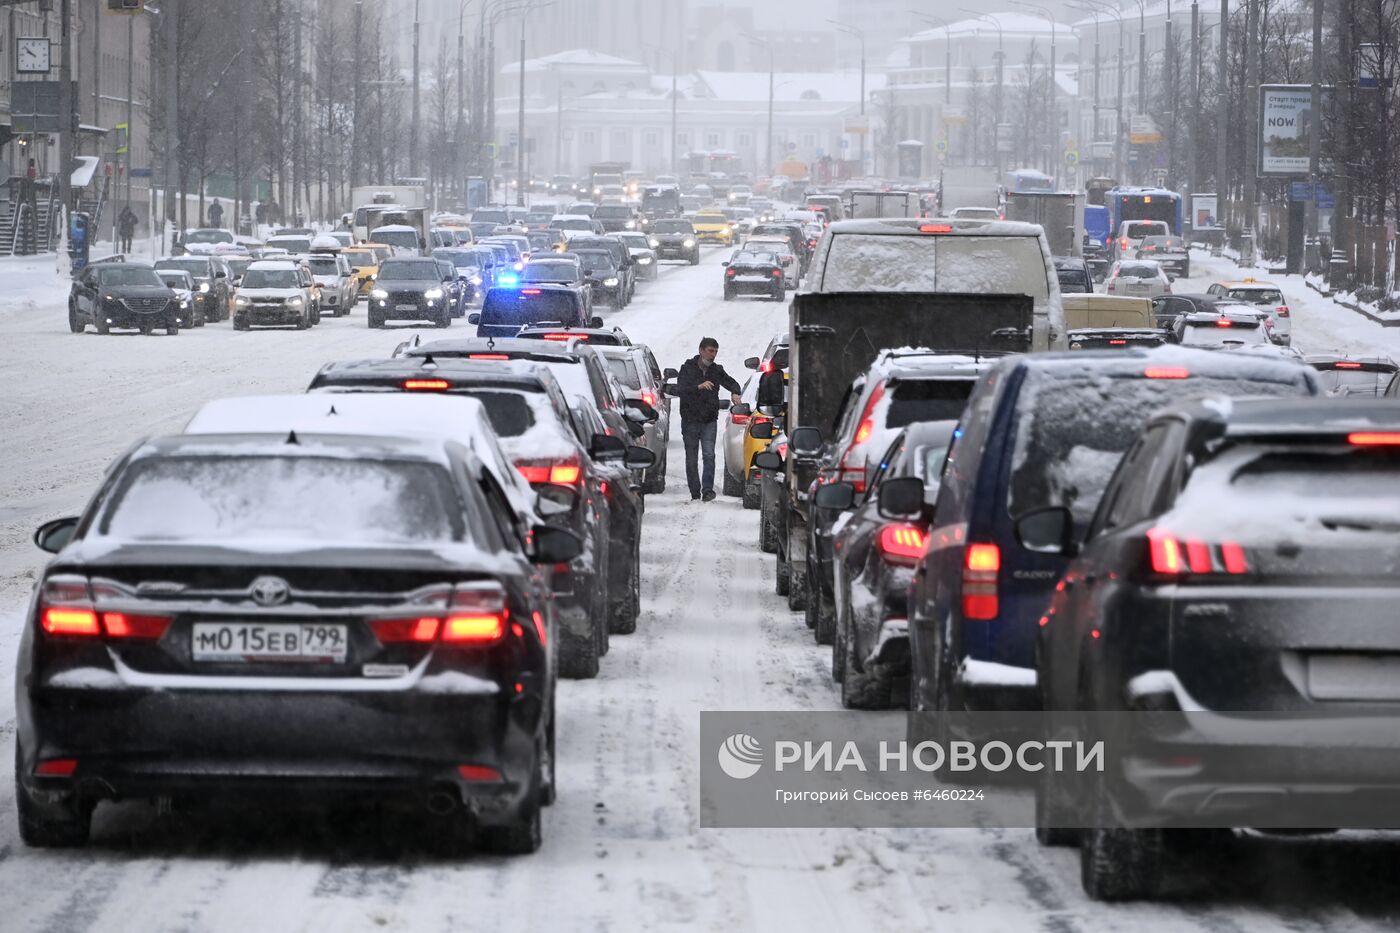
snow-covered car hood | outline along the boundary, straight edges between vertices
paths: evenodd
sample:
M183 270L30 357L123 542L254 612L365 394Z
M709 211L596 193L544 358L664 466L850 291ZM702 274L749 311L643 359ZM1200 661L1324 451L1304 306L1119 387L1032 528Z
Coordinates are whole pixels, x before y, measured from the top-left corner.
M301 297L301 290L292 288L239 288L238 297L250 298L282 298Z

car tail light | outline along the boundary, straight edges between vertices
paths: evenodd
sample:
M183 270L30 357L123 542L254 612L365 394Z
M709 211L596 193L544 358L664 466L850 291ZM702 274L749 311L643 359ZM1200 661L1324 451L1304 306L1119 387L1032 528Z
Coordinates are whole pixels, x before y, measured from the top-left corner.
M725 274L727 278L734 278L737 274L737 270L731 267L726 270Z
M1142 251L1147 252L1151 252L1156 250L1156 247L1150 245L1142 247Z
M748 424L750 420L750 416L746 414L730 412L731 423L741 425Z
M851 445L842 457L840 465L840 479L851 483L857 493L865 491L865 469L863 465L852 466L848 463L857 452L872 436L875 428L874 411L883 396L885 389L884 383L880 383L875 388L863 409L861 418Z
M378 640L383 643L414 642L424 643L436 640L441 621L439 617L422 617L415 619L379 619L370 621L370 627Z
M502 774L496 769L488 766L474 765L459 765L457 769L460 777L467 781L476 782L498 782L502 780Z
M1339 369L1358 370L1362 368L1362 364L1350 361L1339 361L1334 364L1334 369Z
M1109 345L1117 346L1126 345L1128 341L1125 339L1111 339L1108 341Z
M1120 247L1124 249L1128 248L1129 244L1129 240L1126 236L1120 239Z
M1290 317L1290 310L1288 306L1277 306L1274 311L1278 317L1285 318Z
M1150 367L1144 370L1144 377L1151 379L1183 379L1188 378L1192 375L1189 370L1183 367Z
M1225 318L1221 318L1215 322L1217 327L1229 328L1233 326L1233 322Z
M641 395L641 400L650 406L656 406L656 397L653 393L647 392L643 392Z
M878 540L879 551L887 562L905 566L914 566L922 556L926 540L923 530L913 525L905 524L894 524L882 527Z
M94 609L85 607L45 606L41 613L41 626L49 635L66 636L95 637L101 634L97 613Z
M529 483L553 483L571 485L578 483L581 476L581 465L575 461L521 461L516 463L516 468Z
M403 381L402 386L405 390L416 391L435 391L448 389L450 385L449 381L437 379L410 379Z
M774 269L771 273L771 277L780 277L784 274L781 269Z
M577 339L585 343L590 337L584 334L558 333L551 333L543 335L543 339L553 341L566 341L572 339Z
M507 361L511 358L506 354L484 353L475 353L467 355L469 359L479 360L502 361Z
M1354 432L1347 435L1348 444L1356 446L1393 446L1400 445L1400 432Z
M996 618L999 613L998 580L1000 565L1000 553L998 545L987 543L970 543L965 549L962 579L962 607L964 619L991 620Z
M41 599L39 617L40 626L47 635L62 637L95 638L104 635L113 639L158 639L164 635L172 620L170 616L98 610L93 598L108 595L122 596L127 594L108 586L90 587L87 581L80 577L57 576L46 581Z
M75 773L78 763L77 759L51 759L37 763L33 775L41 777L69 777Z
M1150 568L1153 574L1166 577L1180 578L1189 574L1198 577L1214 575L1243 575L1249 572L1248 561L1242 546L1235 542L1227 541L1217 544L1189 538L1183 541L1164 529L1152 528L1147 533Z
M536 288L532 289L527 287L526 289L522 289L521 294L527 296L536 296L542 293L540 289Z
M951 225L945 224L923 224L919 226L919 232L928 233L951 233L952 229Z
M114 638L141 640L157 640L163 636L173 619L169 616L146 614L133 614L117 612L102 612L103 628L107 635Z
M459 645L488 643L500 640L504 636L509 615L504 589L495 581L459 585L446 592L435 592L427 602L437 604L433 614L371 620L368 624L380 643L433 643L439 641Z

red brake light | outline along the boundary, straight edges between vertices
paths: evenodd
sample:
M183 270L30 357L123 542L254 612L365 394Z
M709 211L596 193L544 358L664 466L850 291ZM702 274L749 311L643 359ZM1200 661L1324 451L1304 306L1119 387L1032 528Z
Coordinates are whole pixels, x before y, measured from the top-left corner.
M647 404L654 407L656 403L656 397L653 393L647 392L643 392L640 399Z
M1129 245L1129 238L1123 237L1120 241L1121 248L1126 249Z
M1277 317L1290 317L1290 310L1288 306L1277 306L1275 310Z
M1127 340L1123 339L1111 339L1107 342L1111 345L1127 345Z
M945 224L923 224L918 228L921 233L951 233L952 229L951 225Z
M578 483L581 476L581 465L573 461L554 462L548 461L524 461L516 463L516 468L529 483L552 483L570 485Z
M116 638L156 640L163 636L172 620L169 616L142 614L132 614L116 612L103 612L102 617L103 627L107 635Z
M891 563L913 566L923 554L926 538L924 532L916 526L905 524L893 524L882 527L878 540L878 547L885 559Z
M377 639L382 643L409 642L432 642L436 639L441 620L435 617L423 617L416 619L384 619L372 620L369 624Z
M1348 434L1348 443L1357 446L1391 446L1400 445L1400 432L1355 432Z
M962 608L965 619L984 620L994 620L999 613L999 600L997 586L1000 564L999 545L987 543L976 543L966 545L962 578Z
M1215 323L1217 327L1229 328L1233 326L1233 322L1225 318L1220 318Z
M774 269L771 273L771 277L781 277L783 274L782 270L778 269Z
M536 288L537 289L522 289L521 294L527 296L536 296L541 294L541 290Z
M529 483L545 483L549 481L550 468L548 466L517 464L517 469Z
M758 369L758 373L766 373L771 372L776 368L772 358L761 363Z
M37 763L34 772L35 776L48 777L68 777L75 773L78 763L76 759L51 759Z
M1181 367L1150 367L1144 370L1144 377L1151 379L1183 379L1188 378L1192 375L1188 369Z
M725 273L726 277L732 278L737 275L737 271L733 267L726 269Z
M448 388L450 384L447 380L433 379L409 379L402 382L402 387L406 390L444 390Z
M590 337L585 334L557 333L544 334L542 339L554 341L566 341L572 339L576 339L586 342Z
M741 425L749 423L750 419L750 416L745 414L731 412L730 415L731 423Z
M1153 528L1147 532L1151 572L1158 575L1179 578L1188 574L1205 576L1214 574L1241 575L1249 572L1248 562L1243 547L1236 542L1226 541L1217 545L1196 539L1179 540L1175 535L1163 529Z
M45 606L41 613L41 625L44 631L52 635L69 636L98 636L100 632L97 614L92 608Z
M1180 545L1176 538L1163 530L1154 528L1147 532L1149 547L1151 566L1154 573L1172 575L1180 574L1185 568Z
M1334 368L1339 369L1357 370L1362 368L1362 364L1351 361L1340 361L1334 364Z
M511 358L506 354L484 353L476 353L467 355L469 359L482 360L503 361L507 361Z
M447 617L442 636L443 642L462 643L483 643L498 641L504 635L504 614L454 615Z
M474 782L498 782L502 780L502 776L498 770L487 766L473 765L459 765L457 771L464 780Z
M549 482L553 483L569 485L577 483L581 474L581 469L579 465L574 463L561 463L551 466L549 473Z

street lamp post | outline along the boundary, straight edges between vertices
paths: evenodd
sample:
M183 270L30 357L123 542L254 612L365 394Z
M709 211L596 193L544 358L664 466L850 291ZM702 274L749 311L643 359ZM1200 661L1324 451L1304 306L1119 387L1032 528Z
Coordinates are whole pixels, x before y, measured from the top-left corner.
M1053 12L1042 6L1022 0L1010 0L1013 4L1034 10L1041 14L1051 25L1050 52L1047 96L1048 146L1046 172L1053 174L1055 169L1053 154L1057 148L1059 123L1056 107L1056 38L1058 27Z
M413 76L411 122L409 146L409 172L414 177L419 177L420 88L420 66L419 43L420 24L419 17L419 0L414 0L414 17L412 27L412 72Z
M763 45L767 51L769 60L767 115L767 137L764 149L765 161L767 174L771 176L774 168L773 147L774 133L775 59L773 46L770 40L751 33L741 33L749 40Z
M1100 0L1081 0L1082 6L1113 17L1119 24L1119 40L1117 56L1117 98L1115 122L1116 126L1115 137L1115 178L1121 181L1123 177L1124 107L1125 51L1124 21L1119 11Z
M857 37L860 45L860 96L859 111L861 118L860 164L862 175L866 174L866 141L868 134L868 126L865 119L866 113L866 44L864 31L852 26L828 19L827 22L837 26L838 30ZM770 80L770 98L771 96L771 78Z
M998 49L996 55L996 91L994 101L994 130L993 139L999 167L1003 168L998 137L1003 119L1004 65L1004 34L1000 19L993 15L966 8L960 8L961 12L968 13L977 19L989 22L997 27L998 41Z
M948 21L941 18L928 16L920 12L911 9L908 12L917 19L927 24L942 28L945 33L946 44L945 49L945 103L951 103L952 67L952 48L951 33Z

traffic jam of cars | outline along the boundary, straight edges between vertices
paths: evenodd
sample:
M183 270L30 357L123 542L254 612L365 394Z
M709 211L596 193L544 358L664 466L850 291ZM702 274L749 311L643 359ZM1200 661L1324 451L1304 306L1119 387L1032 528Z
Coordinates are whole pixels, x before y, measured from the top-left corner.
M186 231L177 256L96 258L72 277L68 329L172 334L222 323L271 353L279 330L364 326L391 338L376 352L328 357L275 390L213 398L184 413L175 429L128 437L79 512L41 523L32 539L52 559L38 572L17 647L14 807L23 844L46 848L87 845L98 806L140 799L175 808L216 794L251 810L349 801L412 816L433 846L522 856L545 844L546 807L570 800L562 748L574 680L609 688L610 649L643 639L674 576L645 573L666 550L648 515L685 502L679 355L719 326L704 316L742 304L761 338L724 349L749 371L734 401L719 399L717 483L727 523L704 532L774 589L762 612L809 631L835 708L909 711L911 723L980 712L1395 713L1400 639L1389 627L1400 526L1389 503L1400 466L1400 366L1385 353L1320 352L1298 340L1285 290L1262 273L1221 274L1222 262L1160 222L1126 219L1101 271L1078 252L1058 253L1042 224L974 213L943 217L928 193L899 187L809 186L803 197L740 213L718 197L682 211L697 185L658 180L640 198L485 207L457 216L377 204L345 230L296 229L229 241L215 228ZM1352 747L1332 761L1280 734L1255 747L1275 784L1239 768L1230 739L1207 729L1182 737L1171 767L1082 788L1035 780L1027 845L1078 846L1083 892L1097 902L1151 898L1171 882L1174 848L1191 838L1171 820L1205 814L1233 832L1267 832L1279 800L1400 791L1389 747ZM665 350L630 336L661 306L679 308ZM1128 821L1113 794L1130 794L1144 818Z

